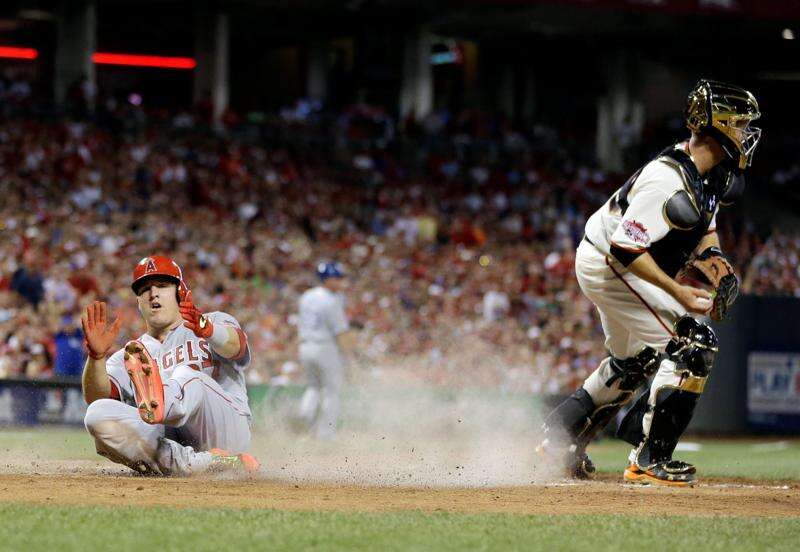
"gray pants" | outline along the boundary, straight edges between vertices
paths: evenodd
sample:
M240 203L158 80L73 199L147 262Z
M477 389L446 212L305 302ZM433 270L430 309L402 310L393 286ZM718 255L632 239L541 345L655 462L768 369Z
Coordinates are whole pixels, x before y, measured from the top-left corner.
M240 408L212 377L183 365L176 368L169 379L164 380L165 414L164 424L151 425L142 421L137 408L113 399L99 399L89 404L84 420L86 428L95 439L97 452L113 461L130 467L138 471L179 475L190 475L206 471L212 460L212 455L206 451L212 448L222 448L234 454L244 452L249 448L251 436L249 414Z
M320 438L331 438L335 435L340 409L340 397L343 375L343 363L337 345L333 343L326 343L304 342L299 346L299 358L307 373L308 384L301 401L300 410L300 416L309 426L313 426L313 433Z

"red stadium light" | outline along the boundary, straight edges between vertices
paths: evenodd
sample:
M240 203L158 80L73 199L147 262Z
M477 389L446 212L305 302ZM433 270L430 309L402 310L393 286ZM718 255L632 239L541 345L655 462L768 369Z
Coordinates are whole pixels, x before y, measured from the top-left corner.
M196 63L193 58L181 57L173 57L129 54L97 52L92 55L92 63L99 64L144 67L148 67L170 69L190 70L196 68Z
M0 58L32 60L38 58L38 51L32 48L10 47L0 47Z

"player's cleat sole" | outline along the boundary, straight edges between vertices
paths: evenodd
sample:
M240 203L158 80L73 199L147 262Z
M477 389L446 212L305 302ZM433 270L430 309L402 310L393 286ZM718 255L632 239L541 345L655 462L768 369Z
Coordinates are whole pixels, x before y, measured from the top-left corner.
M643 470L634 464L630 464L625 470L623 476L624 481L631 483L650 485L648 484L676 487L690 487L697 483L693 472L671 473L657 467L650 470Z
M222 449L214 448L209 451L213 458L209 471L237 471L252 475L259 473L261 465L257 458L251 454L247 453L234 454Z
M127 343L124 350L124 360L126 369L133 385L137 407L142 420L149 424L156 424L163 423L164 417L164 391L159 369L157 364L142 343L134 340Z

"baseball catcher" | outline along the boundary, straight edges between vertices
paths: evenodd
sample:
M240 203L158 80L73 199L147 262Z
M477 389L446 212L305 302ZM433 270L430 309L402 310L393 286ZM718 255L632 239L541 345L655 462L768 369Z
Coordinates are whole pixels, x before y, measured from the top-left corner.
M715 227L718 208L734 202L744 189L743 171L750 166L761 131L749 125L761 115L754 95L738 86L702 79L689 94L685 115L691 138L668 148L630 177L588 221L576 255L576 275L582 291L597 307L609 354L581 387L551 412L544 424L545 436L537 451L565 463L570 477L588 478L595 469L585 450L588 443L644 385L650 386L623 420L618 434L634 446L624 476L625 481L681 486L694 484L696 467L671 458L679 438L689 423L710 372L719 345L711 327L690 315L707 315L716 320L722 320L738 294L739 280L722 252Z

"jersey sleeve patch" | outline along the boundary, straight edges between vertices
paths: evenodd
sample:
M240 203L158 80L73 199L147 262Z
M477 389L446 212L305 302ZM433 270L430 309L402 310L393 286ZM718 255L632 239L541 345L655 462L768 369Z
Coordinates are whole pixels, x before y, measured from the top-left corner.
M645 248L649 246L650 242L650 236L646 227L643 223L635 220L630 219L622 221L622 227L625 234L632 242Z

